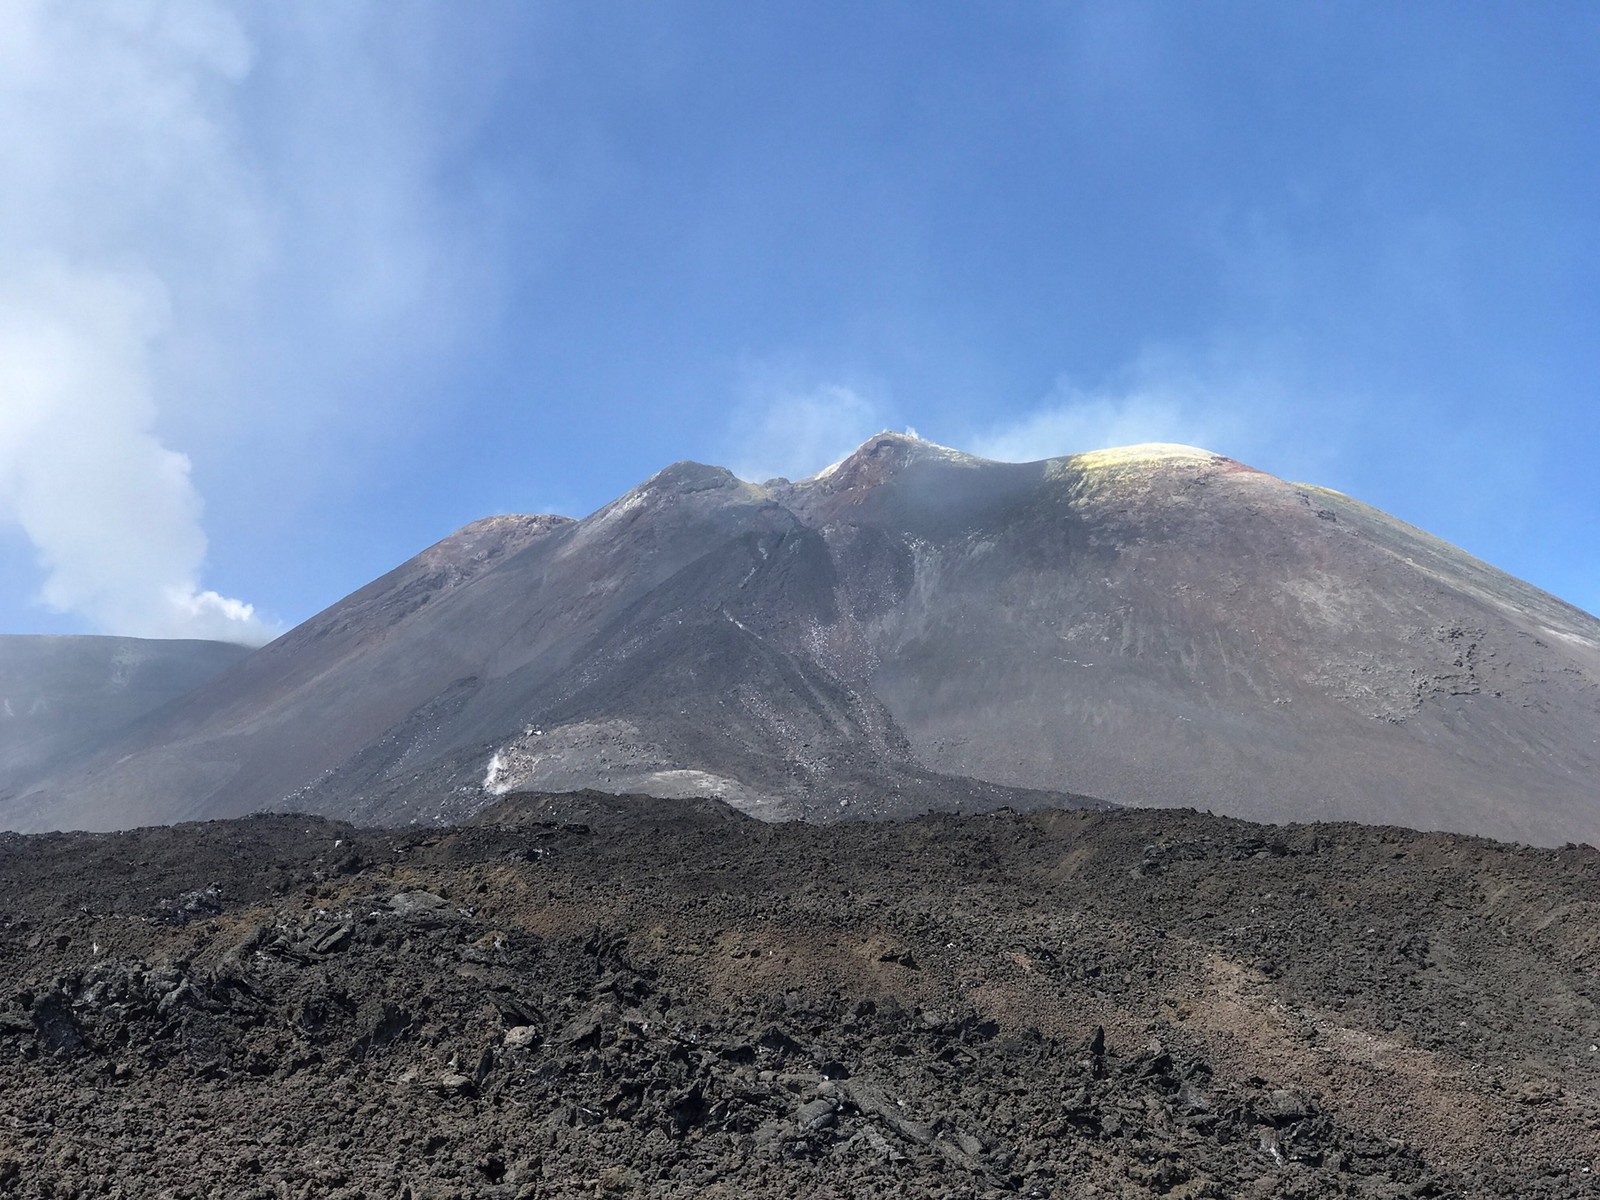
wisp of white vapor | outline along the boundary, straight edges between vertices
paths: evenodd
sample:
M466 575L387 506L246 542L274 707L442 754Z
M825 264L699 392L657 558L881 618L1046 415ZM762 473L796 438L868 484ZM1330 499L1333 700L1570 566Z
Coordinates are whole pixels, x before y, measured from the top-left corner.
M53 609L81 613L103 630L149 637L203 637L246 642L262 642L273 632L247 604L198 587L206 545L188 459L162 445L150 430L156 415L149 387L147 346L166 321L164 290L152 276L73 271L47 265L0 287L0 514L17 523L33 543L46 574L40 598Z
M1335 452L1342 426L1334 415L1338 407L1299 381L1293 360L1273 346L1219 344L1203 351L1186 353L1173 349L1149 349L1101 387L1087 388L1063 376L1037 406L1014 417L974 431L969 440L973 452L995 460L1019 462L1147 442L1184 443L1311 479L1321 474L1324 457ZM1289 421L1294 407L1285 401L1290 396L1315 397L1323 428L1320 446L1307 448L1299 427Z
M859 389L839 383L797 388L763 380L748 386L746 402L736 416L730 457L734 474L757 483L774 477L804 478L849 454L865 440L885 427L885 407Z
M200 586L207 545L189 460L158 436L158 374L151 359L173 317L169 272L204 262L212 286L228 287L231 274L249 271L253 220L227 131L216 117L217 96L246 75L250 47L226 8L207 3L123 3L101 7L15 2L0 9L0 160L8 164L6 187L0 190L0 523L17 526L33 545L44 576L38 599L54 610L79 614L105 632L158 637L204 637L258 644L275 632L248 604Z

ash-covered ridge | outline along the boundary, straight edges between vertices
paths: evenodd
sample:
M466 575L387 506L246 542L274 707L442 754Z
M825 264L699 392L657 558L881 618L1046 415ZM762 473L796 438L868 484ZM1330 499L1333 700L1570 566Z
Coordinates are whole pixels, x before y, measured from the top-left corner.
M507 517L470 527L288 634L83 769L57 777L0 811L0 820L20 827L116 826L291 806L373 823L461 818L509 790L593 788L667 796L712 795L762 818L889 816L939 807L1027 806L1084 794L1135 805L1190 806L1261 820L1353 819L1546 843L1600 841L1600 621L1421 532L1339 493L1282 480L1201 448L1148 444L1022 464L991 461L888 432L809 480L744 482L722 468L679 462L585 519Z

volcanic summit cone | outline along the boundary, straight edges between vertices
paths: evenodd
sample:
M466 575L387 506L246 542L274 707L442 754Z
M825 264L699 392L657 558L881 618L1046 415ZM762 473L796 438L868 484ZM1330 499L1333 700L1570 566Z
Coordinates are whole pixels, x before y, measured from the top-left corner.
M1549 843L1600 838L1600 621L1437 540L1341 494L1283 481L1221 456L1184 446L1139 446L1023 464L994 463L905 436L884 433L812 480L748 483L717 467L678 463L587 518L498 517L468 527L249 657L88 766L61 774L0 813L9 825L110 827L293 806L370 822L460 817L513 788L716 795L761 817L889 815L930 807L1034 803L1040 790L1272 820L1353 819Z

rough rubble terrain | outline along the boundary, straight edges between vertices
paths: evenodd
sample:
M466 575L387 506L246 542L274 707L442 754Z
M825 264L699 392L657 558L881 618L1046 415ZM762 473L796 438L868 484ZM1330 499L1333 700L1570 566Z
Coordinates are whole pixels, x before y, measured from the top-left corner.
M124 833L0 837L0 1193L25 1197L1032 1197L1589 1196L1600 1165L1600 1020L1593 957L1600 934L1600 851L1522 849L1464 837L1342 825L1267 827L1185 811L1038 811L825 826L760 824L718 804L584 796L512 797L468 826L371 832L308 816L269 816Z

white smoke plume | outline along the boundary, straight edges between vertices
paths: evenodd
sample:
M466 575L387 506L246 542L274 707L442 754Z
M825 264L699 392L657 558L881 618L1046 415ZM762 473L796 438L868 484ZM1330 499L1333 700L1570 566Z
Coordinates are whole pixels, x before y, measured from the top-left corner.
M1114 397L1087 395L1059 395L1019 420L989 432L976 440L972 451L980 456L1005 461L1022 462L1110 447L1149 442L1179 442L1203 446L1210 439L1203 427L1186 418L1174 401L1155 396L1135 395Z
M11 0L0 9L0 159L7 167L0 192L0 523L18 527L32 543L45 576L39 599L55 610L77 613L102 631L148 636L190 636L260 643L274 632L248 605L200 586L207 544L189 461L160 438L157 353L174 317L174 277L185 280L185 302L235 286L252 272L260 247L260 218L226 121L228 92L250 69L249 41L226 7L207 3L127 2L84 6Z
M1285 425L1289 396L1308 397L1287 362L1270 347L1220 347L1202 355L1148 351L1101 388L1085 388L1064 377L1038 405L1020 415L975 432L969 448L978 455L1005 461L1025 461L1147 442L1182 443L1279 469L1307 469L1314 475L1315 454L1292 449L1299 440ZM1329 428L1326 439L1330 447L1336 436Z
M885 407L860 389L838 383L805 387L789 386L769 379L750 385L746 403L736 416L730 467L739 478L759 482L773 477L804 478L849 455L864 441L885 427Z

